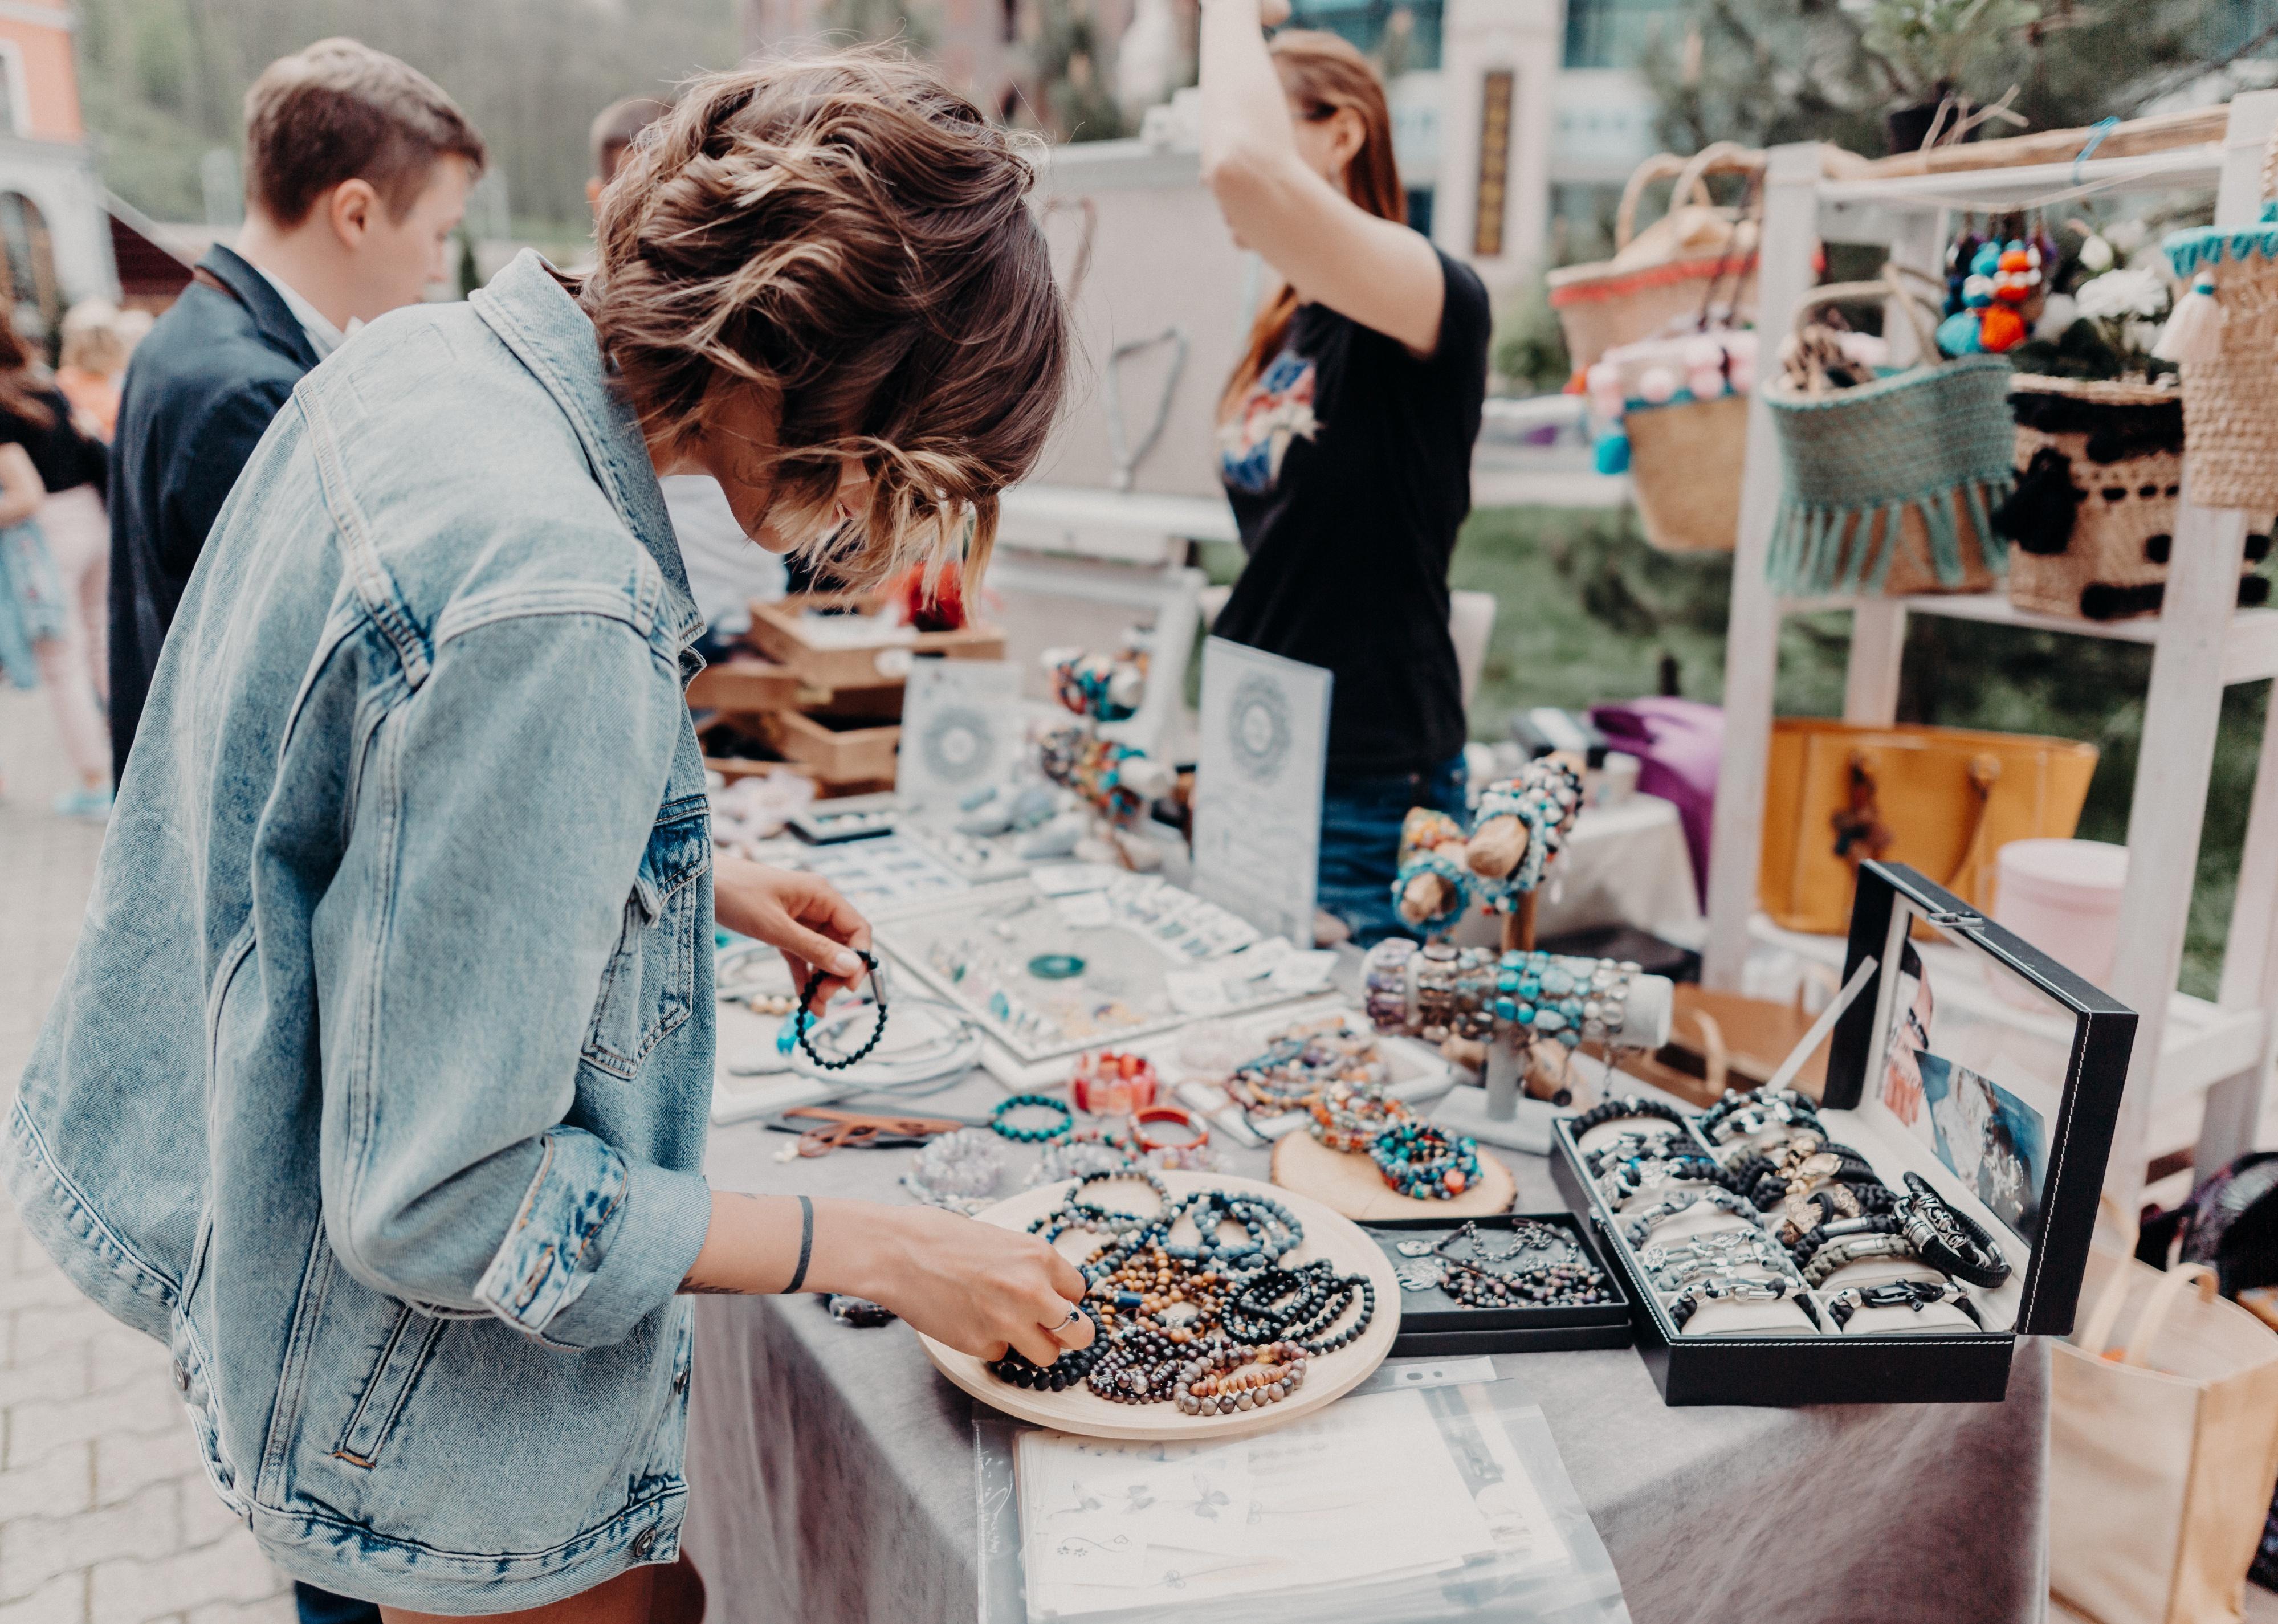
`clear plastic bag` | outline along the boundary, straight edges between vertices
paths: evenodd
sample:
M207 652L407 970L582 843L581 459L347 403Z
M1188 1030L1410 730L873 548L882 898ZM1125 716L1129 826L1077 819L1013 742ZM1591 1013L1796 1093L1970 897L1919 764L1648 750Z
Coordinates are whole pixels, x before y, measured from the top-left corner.
M1424 1624L1486 1616L1556 1624L1628 1624L1618 1577L1571 1483L1541 1412L1518 1379L1494 1376L1488 1359L1390 1361L1351 1395L1303 1421L1227 1445L1127 1445L1055 1436L982 1408L975 1419L980 1624ZM1019 1483L1036 1498L1024 1518Z

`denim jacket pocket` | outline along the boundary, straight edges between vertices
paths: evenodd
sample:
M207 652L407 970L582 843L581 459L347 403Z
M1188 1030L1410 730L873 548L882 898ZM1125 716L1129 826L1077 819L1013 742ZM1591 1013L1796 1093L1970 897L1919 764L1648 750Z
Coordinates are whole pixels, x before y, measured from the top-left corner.
M623 931L604 972L593 1018L583 1051L586 1062L611 1075L629 1079L655 1045L686 1020L692 1010L700 932L707 922L698 917L700 889L692 883L710 865L708 799L699 794L667 803L656 821L624 911Z
M422 1371L432 1358L447 1323L403 1306L399 1311L333 1454L353 1466L369 1468L377 1463L382 1448Z

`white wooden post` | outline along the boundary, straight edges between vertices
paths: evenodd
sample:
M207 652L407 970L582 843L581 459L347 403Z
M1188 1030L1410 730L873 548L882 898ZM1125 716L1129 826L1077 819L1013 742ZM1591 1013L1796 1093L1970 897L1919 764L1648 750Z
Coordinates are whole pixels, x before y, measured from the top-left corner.
M2187 471L2154 653L2129 819L2129 865L2119 916L2119 948L2111 991L2140 1015L2129 1081L2106 1173L2106 1188L2132 1212L2144 1182L2150 1121L2170 1000L2175 989L2186 933L2224 684L2224 647L2233 611L2247 524L2246 515L2194 506ZM2259 215L2261 147L2278 112L2278 92L2233 100L2215 214L2218 225L2248 224Z
M1781 460L1763 393L1763 383L1777 373L1779 344L1792 329L1796 307L1812 285L1822 150L1816 142L1775 147L1768 156L1758 282L1759 378L1749 402L1742 500L1733 570L1723 705L1724 733L1709 864L1708 926L1702 980L1712 987L1731 990L1739 987L1755 901L1777 657L1780 607L1767 576L1767 562L1781 487Z

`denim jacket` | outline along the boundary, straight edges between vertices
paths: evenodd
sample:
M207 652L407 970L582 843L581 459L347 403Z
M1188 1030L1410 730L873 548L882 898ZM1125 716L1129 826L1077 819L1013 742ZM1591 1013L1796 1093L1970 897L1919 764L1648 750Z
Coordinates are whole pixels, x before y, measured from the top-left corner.
M656 481L631 412L610 394L592 325L534 254L525 254L469 304L418 308L380 319L298 385L226 503L171 630L111 825L83 934L23 1079L5 1141L6 1179L27 1224L84 1292L166 1344L213 1488L289 1574L405 1609L466 1613L540 1605L678 1551L690 1339L688 1302L675 1296L709 1224L702 1161L713 1062L711 856L703 768L683 695L698 623Z

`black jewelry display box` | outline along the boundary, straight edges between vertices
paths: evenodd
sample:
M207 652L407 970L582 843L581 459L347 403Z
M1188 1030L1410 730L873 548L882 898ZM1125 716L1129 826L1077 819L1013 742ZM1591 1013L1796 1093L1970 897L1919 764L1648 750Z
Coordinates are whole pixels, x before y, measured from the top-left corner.
M1843 982L1854 995L1832 1028L1820 1120L1830 1140L1859 1152L1893 1190L1909 1171L1995 1237L2012 1269L1999 1288L1968 1288L1983 1330L1952 1311L1919 1317L1900 1308L1855 1313L1838 1330L1824 1308L1833 1291L1903 1273L1905 1264L1858 1263L1814 1292L1821 1330L1793 1305L1709 1304L1681 1330L1641 1259L1622 1232L1651 1201L1640 1193L1615 1207L1585 1167L1582 1141L1617 1126L1578 1135L1571 1115L1554 1124L1553 1173L1572 1209L1586 1218L1633 1306L1639 1352L1669 1406L2001 1402L2018 1335L2062 1335L2071 1329L2135 1035L2137 1014L1909 867L1871 861L1861 865Z
M1625 1347L1632 1344L1632 1305L1619 1274L1610 1269L1584 1225L1568 1211L1543 1213L1506 1213L1469 1220L1427 1218L1370 1221L1360 1224L1396 1268L1426 1261L1404 1256L1396 1250L1400 1241L1449 1237L1472 1222L1482 1234L1511 1233L1522 1224L1540 1224L1558 1230L1584 1261L1604 1274L1612 1303L1576 1306L1472 1308L1462 1306L1438 1288L1401 1292L1401 1328L1388 1357L1438 1356Z

